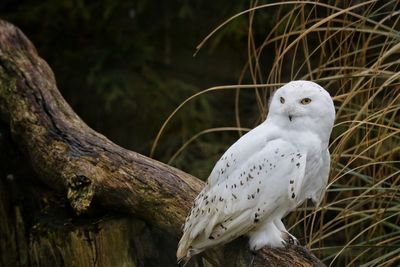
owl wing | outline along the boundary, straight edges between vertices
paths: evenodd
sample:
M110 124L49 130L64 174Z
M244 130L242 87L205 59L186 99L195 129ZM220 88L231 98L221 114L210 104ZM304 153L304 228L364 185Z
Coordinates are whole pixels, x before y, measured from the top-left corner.
M263 124L261 124L244 135L233 144L220 158L215 165L208 178L208 182L211 186L222 181L229 178L233 172L235 172L240 165L247 161L255 152L260 150L260 148L264 147L268 141L268 137L270 132L274 131L274 127L272 126L267 127Z
M322 153L322 157L318 160L312 159L308 159L307 163L310 168L314 168L319 170L316 175L317 179L312 180L314 181L313 186L311 190L309 191L312 192L306 196L309 198L311 198L315 206L318 207L320 204L322 200L325 193L329 176L330 164L330 155L328 150L326 150L325 153Z
M196 199L184 227L184 233L180 241L177 255L178 259L191 256L204 250L208 247L226 243L238 237L247 233L265 221L270 219L277 214L282 217L290 210L294 208L302 201L299 197L303 183L306 159L306 154L301 152L293 145L281 139L277 139L267 143L264 147L260 148L233 170L227 178L217 180L212 184L208 183Z

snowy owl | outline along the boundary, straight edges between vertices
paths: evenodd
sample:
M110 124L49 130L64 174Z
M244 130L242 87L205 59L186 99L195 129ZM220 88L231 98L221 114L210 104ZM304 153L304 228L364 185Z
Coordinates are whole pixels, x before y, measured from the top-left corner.
M265 246L282 247L289 241L298 242L286 229L281 219L307 199L311 199L318 206L324 194L329 174L330 158L328 144L335 117L335 111L333 102L328 92L316 83L308 81L292 81L277 90L271 100L267 120L243 136L224 153L213 169L204 188L197 197L185 223L177 252L178 261L186 260L210 247L227 243L240 236L248 235L250 250L257 250Z

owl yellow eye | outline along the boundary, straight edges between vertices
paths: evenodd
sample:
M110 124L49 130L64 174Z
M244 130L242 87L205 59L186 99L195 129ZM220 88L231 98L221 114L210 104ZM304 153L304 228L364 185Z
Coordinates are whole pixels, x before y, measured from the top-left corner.
M309 98L303 98L300 102L302 103L300 104L306 105L310 103L311 103L312 100Z
M282 97L280 97L280 101L282 104L285 103L285 99Z

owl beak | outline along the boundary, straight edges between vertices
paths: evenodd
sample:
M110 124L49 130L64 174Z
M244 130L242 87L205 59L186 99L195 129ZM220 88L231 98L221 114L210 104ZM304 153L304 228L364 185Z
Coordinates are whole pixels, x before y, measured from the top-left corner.
M293 119L293 114L295 111L294 107L292 105L288 104L289 105L285 105L284 109L284 113L285 112L289 119L289 121L292 121Z

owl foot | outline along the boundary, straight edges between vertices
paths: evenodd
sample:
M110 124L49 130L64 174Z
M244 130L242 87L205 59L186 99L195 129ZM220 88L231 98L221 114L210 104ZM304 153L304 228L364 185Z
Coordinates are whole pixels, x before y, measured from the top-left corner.
M288 232L283 232L282 237L285 240L286 244L294 245L298 246L301 245L297 238L292 235Z

